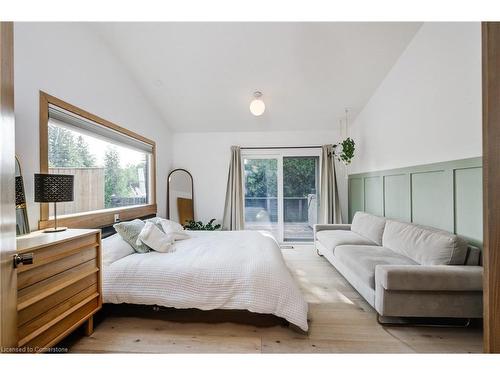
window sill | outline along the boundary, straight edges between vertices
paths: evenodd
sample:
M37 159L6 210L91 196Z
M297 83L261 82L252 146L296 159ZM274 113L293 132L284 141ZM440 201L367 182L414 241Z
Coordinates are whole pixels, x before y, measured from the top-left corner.
M119 213L120 221L125 221L149 215L155 215L157 212L157 204L149 204L147 205L142 205L105 209L96 211L60 216L57 217L58 226L65 226L71 228L102 228L114 224L114 215ZM40 220L38 225L39 229L46 229L54 226L54 222L53 218L48 220Z

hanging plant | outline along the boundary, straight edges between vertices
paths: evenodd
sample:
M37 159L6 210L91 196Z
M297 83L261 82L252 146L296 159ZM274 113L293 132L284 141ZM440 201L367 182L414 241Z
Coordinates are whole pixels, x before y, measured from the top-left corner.
M351 162L354 157L355 146L355 142L352 138L348 137L348 133L349 117L348 118L349 110L345 107L345 134L346 138L342 141L335 145L334 146L335 150L334 154L338 161L340 161L347 167ZM342 119L340 119L340 134L342 134ZM347 172L346 175L347 178Z
M336 154L338 160L343 162L345 165L349 165L351 162L354 156L355 147L355 143L353 139L349 137L340 142L337 146L337 150L338 150Z

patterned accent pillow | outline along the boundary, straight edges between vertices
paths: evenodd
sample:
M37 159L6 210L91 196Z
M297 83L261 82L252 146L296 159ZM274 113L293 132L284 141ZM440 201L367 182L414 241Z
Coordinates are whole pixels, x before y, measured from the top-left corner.
M145 224L141 219L136 219L132 221L118 223L113 226L119 235L129 244L133 247L136 252L141 253L146 253L151 250L148 246L143 243L139 241L138 245L136 241Z

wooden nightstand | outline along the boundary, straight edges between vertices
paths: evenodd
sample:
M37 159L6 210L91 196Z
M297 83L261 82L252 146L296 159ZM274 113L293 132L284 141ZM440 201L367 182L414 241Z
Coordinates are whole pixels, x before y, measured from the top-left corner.
M33 253L33 263L17 266L17 279L18 297L17 301L18 321L18 345L30 352L44 351L53 346L81 325L86 323L86 334L90 335L93 331L93 314L102 307L101 270L101 240L100 230L78 229L69 229L63 232L53 233L34 232L17 238L17 253L20 255Z

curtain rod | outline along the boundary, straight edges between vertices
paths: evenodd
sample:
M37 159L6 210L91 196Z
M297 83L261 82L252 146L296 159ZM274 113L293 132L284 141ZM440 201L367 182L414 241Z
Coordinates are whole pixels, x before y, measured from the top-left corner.
M316 148L320 148L323 146L314 145L316 146L271 146L267 147L263 146L259 147L241 147L240 149L244 150L259 149L305 149ZM337 145L333 145L334 149L336 146Z

